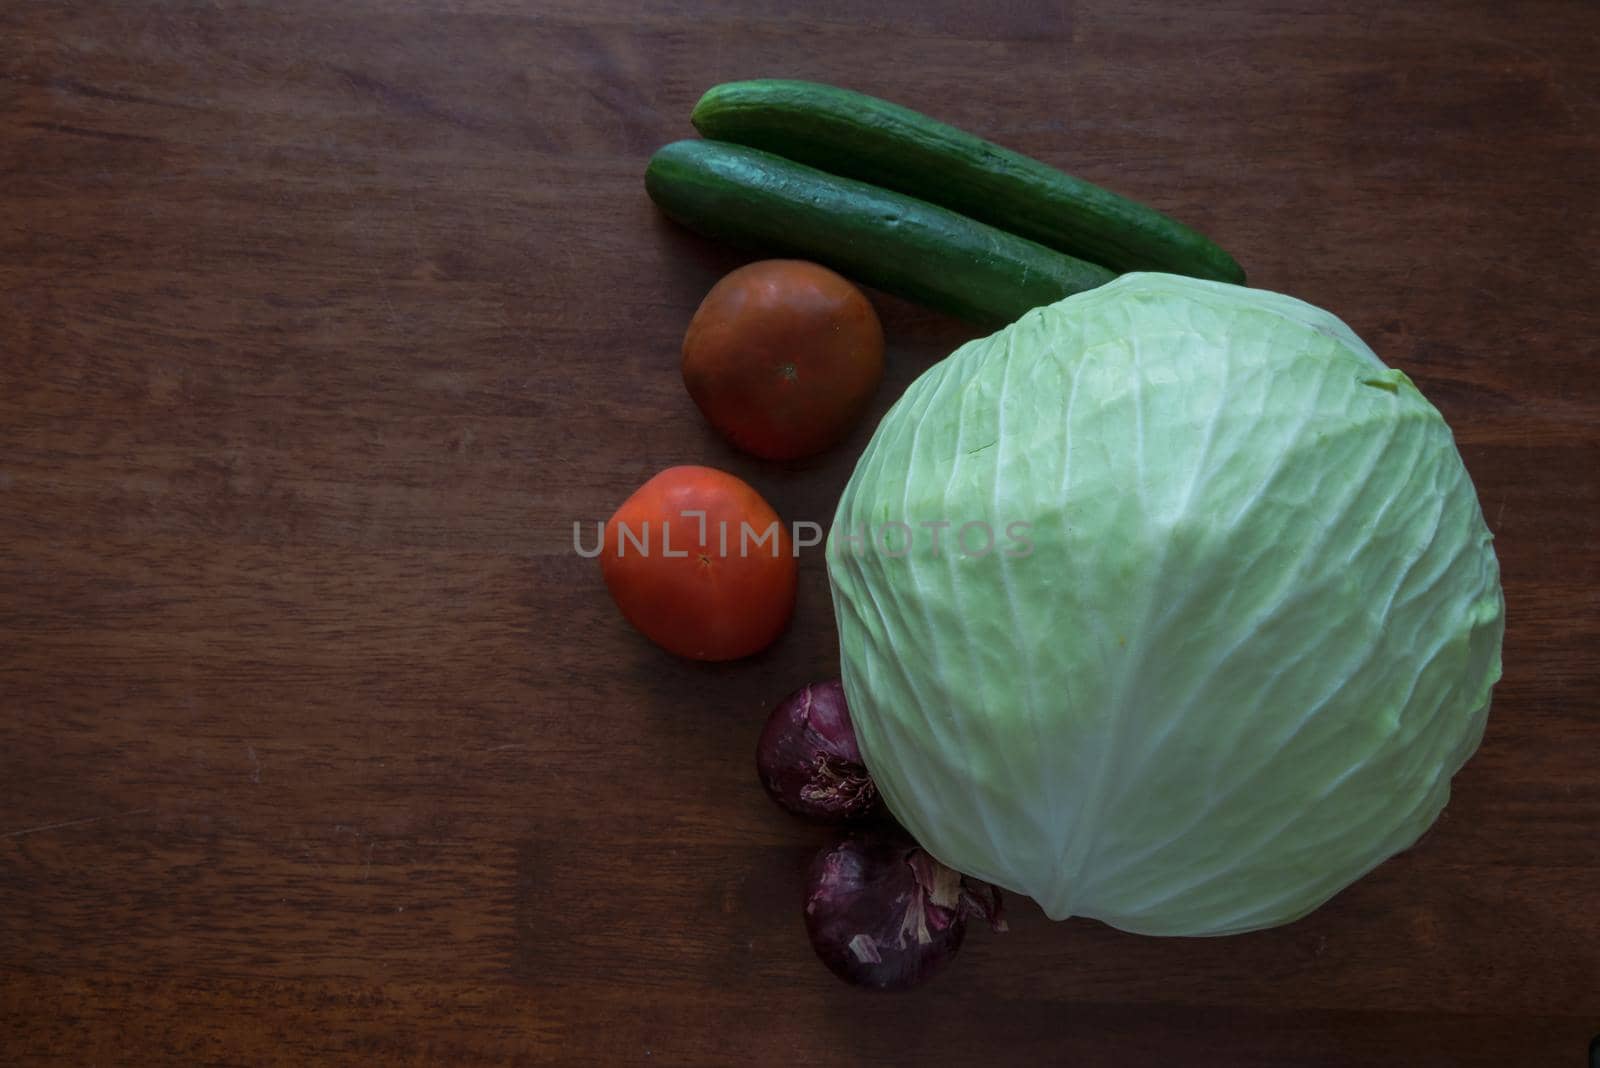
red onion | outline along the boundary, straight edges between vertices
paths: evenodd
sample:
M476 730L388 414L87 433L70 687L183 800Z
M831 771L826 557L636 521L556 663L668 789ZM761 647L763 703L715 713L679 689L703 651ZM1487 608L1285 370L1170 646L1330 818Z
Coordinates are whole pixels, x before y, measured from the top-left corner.
M964 876L934 859L903 834L855 833L819 853L810 870L804 917L814 950L831 971L848 982L877 989L905 989L920 984L943 967L962 945L968 915L982 916L996 932L1006 930L998 888Z
M786 698L771 712L757 746L757 766L761 781L778 804L802 816L829 821L846 821L867 815L877 807L878 793L864 764L851 723L841 681L835 679L809 685Z

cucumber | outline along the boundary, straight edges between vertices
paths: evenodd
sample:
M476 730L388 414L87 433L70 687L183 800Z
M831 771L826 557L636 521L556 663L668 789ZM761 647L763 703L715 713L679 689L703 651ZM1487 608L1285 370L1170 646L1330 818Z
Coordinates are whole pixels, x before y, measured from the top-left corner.
M902 192L1119 271L1152 270L1242 284L1245 272L1229 254L1198 232L1146 206L899 105L853 91L802 81L755 80L720 84L706 92L694 109L690 121L703 136L761 149L828 172Z
M814 260L871 286L985 326L1007 324L1030 309L1106 283L1115 276L1109 271L926 202L861 182L839 177L756 149L714 141L688 140L665 145L652 156L646 170L646 191L666 215L696 231L752 250Z

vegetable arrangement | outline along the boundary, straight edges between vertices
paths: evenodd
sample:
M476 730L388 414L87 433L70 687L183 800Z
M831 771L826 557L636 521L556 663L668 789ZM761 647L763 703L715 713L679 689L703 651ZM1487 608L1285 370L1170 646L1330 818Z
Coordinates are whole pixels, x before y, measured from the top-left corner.
M764 459L793 460L839 444L863 415L883 375L884 336L870 302L845 276L978 323L1010 324L927 370L883 417L841 497L826 547L844 677L799 689L771 711L757 744L757 776L773 800L797 816L854 827L816 857L804 897L805 925L818 956L841 979L876 989L907 988L936 973L961 946L970 916L1003 930L1000 887L1034 897L1052 919L1080 915L1146 935L1222 935L1293 921L1422 835L1447 802L1450 779L1477 747L1499 671L1504 608L1492 540L1447 425L1404 373L1389 368L1335 316L1287 296L1242 287L1243 269L1209 238L1149 208L895 104L824 85L767 80L715 86L693 110L703 140L669 143L648 162L645 187L664 213L693 229L772 256L718 282L689 323L682 354L684 383L707 420L733 444ZM765 500L731 474L683 466L651 479L606 524L601 569L623 616L671 653L730 660L763 650L785 629L795 600L797 546ZM638 551L651 526L668 553Z

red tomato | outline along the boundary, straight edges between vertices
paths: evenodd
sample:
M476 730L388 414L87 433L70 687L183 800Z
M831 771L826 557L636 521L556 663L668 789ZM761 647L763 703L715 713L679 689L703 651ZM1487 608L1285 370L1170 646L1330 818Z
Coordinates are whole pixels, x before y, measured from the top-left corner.
M733 271L714 286L695 313L684 339L682 369L686 387L708 421L736 446L765 459L788 460L818 453L842 440L864 413L884 370L884 338L875 310L860 290L839 275L816 264L792 259L756 262Z
M662 471L639 488L607 522L601 556L602 572L610 593L627 620L652 641L677 655L704 660L729 660L753 654L768 646L787 626L796 599L797 565L789 534L770 505L748 484L725 472L698 466L679 466Z

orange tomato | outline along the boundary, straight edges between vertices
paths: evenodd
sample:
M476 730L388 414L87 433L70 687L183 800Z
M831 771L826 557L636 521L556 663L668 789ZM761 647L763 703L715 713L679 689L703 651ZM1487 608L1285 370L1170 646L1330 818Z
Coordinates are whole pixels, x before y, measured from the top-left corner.
M885 369L882 327L871 304L859 289L833 271L802 260L770 260L745 265L716 283L696 312L684 338L682 370L686 387L708 421L734 445L765 459L788 460L818 453L843 439L863 415Z
M606 524L600 562L607 588L626 619L648 638L674 654L701 660L728 660L750 655L766 647L783 631L792 613L796 594L797 564L789 534L773 509L750 485L725 472L696 465L667 468L644 484L618 510Z

